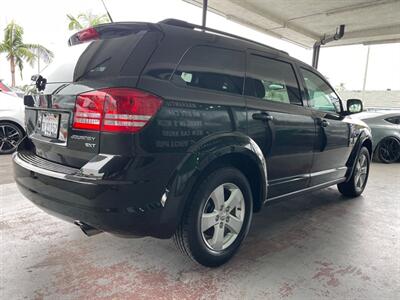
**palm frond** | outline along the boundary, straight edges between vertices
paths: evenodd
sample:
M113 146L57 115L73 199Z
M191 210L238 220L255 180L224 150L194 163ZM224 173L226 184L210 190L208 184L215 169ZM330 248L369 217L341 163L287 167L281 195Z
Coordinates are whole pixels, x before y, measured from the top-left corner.
M50 63L54 55L50 50L39 44L27 44L23 43L23 37L24 31L22 27L17 24L12 20L6 27L4 31L4 40L0 44L0 53L5 53L7 58L10 62L12 66L16 65L15 66L19 69L22 80L22 73L24 62L28 63L32 66L38 58L42 59L45 63ZM12 79L13 85L15 82L14 78L14 74L12 71Z
M1 43L0 46L0 53L6 53L7 51L7 45L3 43Z
M32 67L36 60L36 56L29 48L23 47L19 47L15 54L16 60L19 59L24 60L30 64Z
M45 62L46 63L50 63L54 57L54 53L45 47L39 44L24 44L26 48L34 52L35 56L39 58Z
M105 14L98 16L100 15L91 14L93 13L90 12L86 13L81 13L79 14L75 17L69 14L67 14L67 16L69 20L70 21L68 26L69 30L78 30L89 27L110 22L109 17Z
M69 14L66 15L69 20L69 22L68 26L69 30L79 30L83 28L83 27L79 20L78 21L79 15L78 18L76 18L73 16Z

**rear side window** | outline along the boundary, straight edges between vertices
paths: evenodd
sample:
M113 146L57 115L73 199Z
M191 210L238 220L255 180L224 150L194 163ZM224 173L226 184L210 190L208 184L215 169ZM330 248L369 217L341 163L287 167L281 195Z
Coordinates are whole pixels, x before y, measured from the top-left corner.
M272 59L257 55L251 55L249 61L245 86L245 95L256 97L265 100L291 104L302 105L299 88L292 65L288 63Z
M400 116L393 116L395 117L390 117L385 119L386 121L391 123L394 124L400 125Z
M228 93L242 95L243 91L245 56L243 52L220 48L205 46L195 46L189 50L183 58L176 71L172 79L175 83L188 87L192 87L211 90Z

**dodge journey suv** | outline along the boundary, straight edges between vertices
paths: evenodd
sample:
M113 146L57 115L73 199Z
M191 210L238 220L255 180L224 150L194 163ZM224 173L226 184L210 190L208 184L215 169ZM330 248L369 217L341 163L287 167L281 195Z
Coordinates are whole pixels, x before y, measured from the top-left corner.
M13 157L15 179L21 192L36 205L48 212L78 225L88 235L104 232L125 236L150 236L158 238L173 238L181 251L204 266L217 266L223 264L233 256L248 233L253 213L259 212L265 202L291 197L337 184L340 192L349 198L362 194L367 182L371 152L371 136L368 127L361 121L352 119L349 115L362 110L362 101L353 98L343 103L326 79L315 69L291 57L287 53L237 36L177 20L169 19L158 23L113 23L86 29L75 34L68 40L71 48L87 47L78 56L69 74L65 65L58 69L59 78L37 76L38 94L25 96L27 135Z

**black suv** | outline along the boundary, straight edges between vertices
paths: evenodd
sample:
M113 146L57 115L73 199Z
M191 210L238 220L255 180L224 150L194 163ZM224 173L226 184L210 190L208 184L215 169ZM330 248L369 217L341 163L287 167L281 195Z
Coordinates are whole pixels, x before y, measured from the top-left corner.
M78 225L89 235L103 231L124 236L150 236L158 238L173 238L181 251L205 266L218 266L229 260L238 249L248 231L254 212L259 212L265 202L297 195L337 184L340 192L351 198L361 194L367 182L371 152L371 130L361 121L351 119L350 114L362 110L361 100L348 99L346 109L330 84L314 69L279 50L226 33L177 20L170 19L157 23L113 23L83 30L70 37L69 45L91 41L77 61L69 83L39 77L37 83L40 93L25 97L27 136L13 156L15 179L21 192L34 203L45 210Z

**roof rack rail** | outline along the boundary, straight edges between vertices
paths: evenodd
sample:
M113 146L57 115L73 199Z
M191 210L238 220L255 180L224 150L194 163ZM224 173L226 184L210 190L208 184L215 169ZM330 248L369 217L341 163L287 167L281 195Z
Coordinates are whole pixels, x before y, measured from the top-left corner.
M169 18L171 19L166 19L159 22L157 23L181 27L191 29L199 29L221 35L230 37L248 42L262 46L285 54L289 55L286 51L280 50L275 48L253 40L229 33L215 29L198 25L184 21L177 19Z

